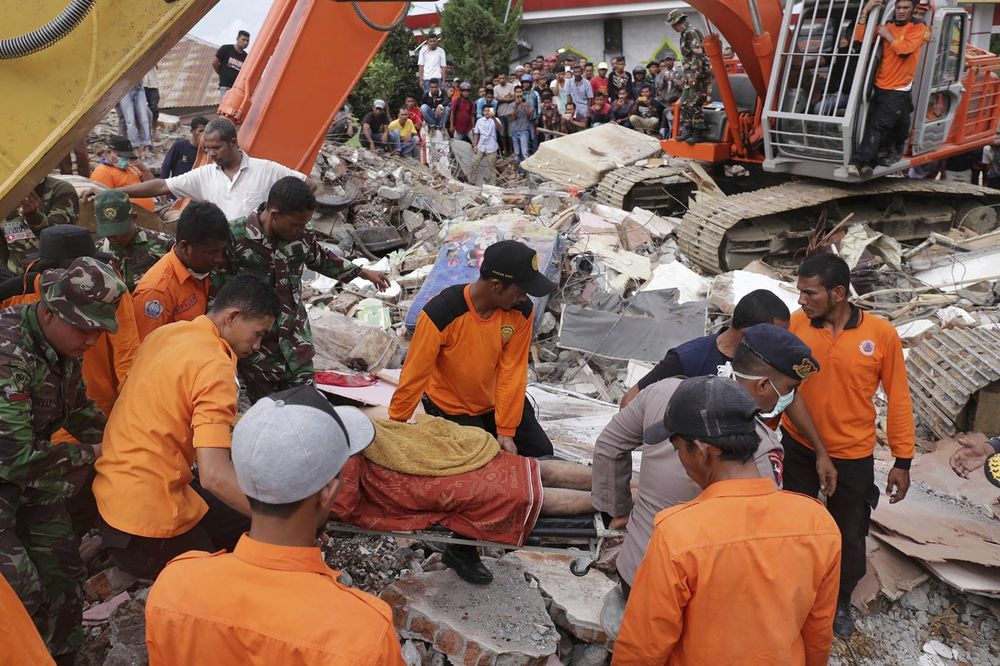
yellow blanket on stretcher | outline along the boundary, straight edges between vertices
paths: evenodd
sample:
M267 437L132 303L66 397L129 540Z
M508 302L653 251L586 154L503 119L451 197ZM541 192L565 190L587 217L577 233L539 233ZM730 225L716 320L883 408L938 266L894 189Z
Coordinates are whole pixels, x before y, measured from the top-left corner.
M372 419L375 429L375 438L371 445L363 451L363 455L371 462L394 471L413 475L437 477L450 476L478 470L495 458L501 450L497 440L484 430L474 427L462 426L442 418L418 414L416 425L381 419Z

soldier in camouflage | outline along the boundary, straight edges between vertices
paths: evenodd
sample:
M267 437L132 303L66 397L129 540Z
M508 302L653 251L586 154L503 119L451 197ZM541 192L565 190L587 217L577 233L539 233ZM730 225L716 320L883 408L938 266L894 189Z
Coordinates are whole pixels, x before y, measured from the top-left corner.
M113 256L112 265L124 278L127 287L132 293L141 277L163 256L170 250L175 240L167 234L149 229L139 228L136 224L137 214L133 212L133 208L130 198L119 190L106 190L98 194L94 200L96 221L96 237L103 239L101 249Z
M680 50L682 58L682 80L683 90L680 97L680 107L685 123L684 135L678 135L678 140L683 140L690 144L705 140L704 132L708 128L703 113L703 106L711 100L710 94L713 78L710 60L704 52L703 35L695 28L689 25L686 15L679 10L674 10L668 14L666 21L676 31L680 33Z
M227 267L213 274L212 293L217 293L231 277L245 273L256 275L275 290L281 303L281 312L270 332L263 338L260 349L248 358L240 360L238 370L252 402L277 391L314 381L315 369L313 365L314 349L306 311L301 299L302 275L304 268L345 282L359 276L373 283L381 290L389 285L383 273L359 268L320 245L308 223L316 207L315 197L307 185L297 177L284 177L271 186L267 201L250 215L230 221L232 240L227 250Z
M103 331L117 331L115 312L125 287L110 267L88 256L75 260L67 269L53 269L43 274L40 284L42 301L0 311L0 574L13 586L54 656L71 655L82 646L82 586L86 574L65 502L84 484L94 461L98 456L106 418L86 395L79 359ZM50 436L63 426L82 443L76 445L54 444Z
M22 273L38 250L38 235L43 228L58 224L76 224L79 215L80 203L74 187L64 180L47 176L23 199L19 207L8 214L0 225L0 277L8 277Z

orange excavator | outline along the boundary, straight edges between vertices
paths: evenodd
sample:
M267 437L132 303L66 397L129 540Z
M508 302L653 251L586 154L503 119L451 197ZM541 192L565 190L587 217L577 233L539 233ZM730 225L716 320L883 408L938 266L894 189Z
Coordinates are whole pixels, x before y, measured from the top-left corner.
M672 136L661 142L666 154L711 164L716 183L728 196L701 196L685 211L678 243L687 256L711 273L739 269L757 259L784 265L797 264L811 241L845 220L866 224L903 242L923 240L932 232L963 226L982 233L996 228L1000 192L968 183L901 178L909 170L989 145L995 140L1000 116L1000 58L986 50L990 33L972 35L972 24L992 26L993 3L974 3L970 12L950 0L937 0L924 17L931 38L922 50L911 94L915 110L904 156L893 162L886 160L870 174L851 176L846 168L864 132L882 45L874 31L891 15L893 2L886 2L879 20L868 21L863 41L852 40L864 0L688 0L710 25L703 44L714 74L713 102L704 112L710 124L709 141L690 145L675 139L683 119L675 108ZM692 187L677 176L677 166L654 169L627 167L609 173L598 187L599 200L623 208L640 205L678 214ZM723 56L722 37L740 58L738 68Z
M214 6L218 0L31 0L6 11L0 34L0 88L7 94L3 114L5 139L0 145L0 211L13 210L32 187L57 164L140 78ZM405 18L410 2L310 0L275 0L232 89L224 97L218 112L239 124L239 146L256 157L270 159L309 174L333 118L392 28Z

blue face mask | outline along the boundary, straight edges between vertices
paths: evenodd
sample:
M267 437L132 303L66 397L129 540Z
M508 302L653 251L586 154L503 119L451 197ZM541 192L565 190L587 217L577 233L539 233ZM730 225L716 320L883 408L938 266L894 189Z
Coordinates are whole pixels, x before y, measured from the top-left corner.
M760 415L766 420L774 418L778 416L794 401L795 393L795 388L791 389L787 394L782 395L771 381L767 380L778 396L778 400L773 410L769 413Z
M768 383L778 396L777 403L771 412L758 414L762 419L769 420L777 417L794 401L795 395L795 389L793 389L783 396L770 379L768 379ZM732 368L731 363L718 366L718 375L723 377L753 380L766 379L766 377L745 375L739 373Z
M119 157L116 164L119 169L126 169L128 165L128 159L123 157Z

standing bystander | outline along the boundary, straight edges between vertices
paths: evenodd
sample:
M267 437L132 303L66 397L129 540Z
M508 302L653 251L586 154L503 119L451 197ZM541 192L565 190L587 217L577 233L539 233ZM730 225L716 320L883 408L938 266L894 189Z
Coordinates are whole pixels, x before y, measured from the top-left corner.
M219 78L219 91L221 96L232 87L238 75L247 56L247 49L251 35L246 30L239 30L235 44L222 45L216 52L212 65Z

